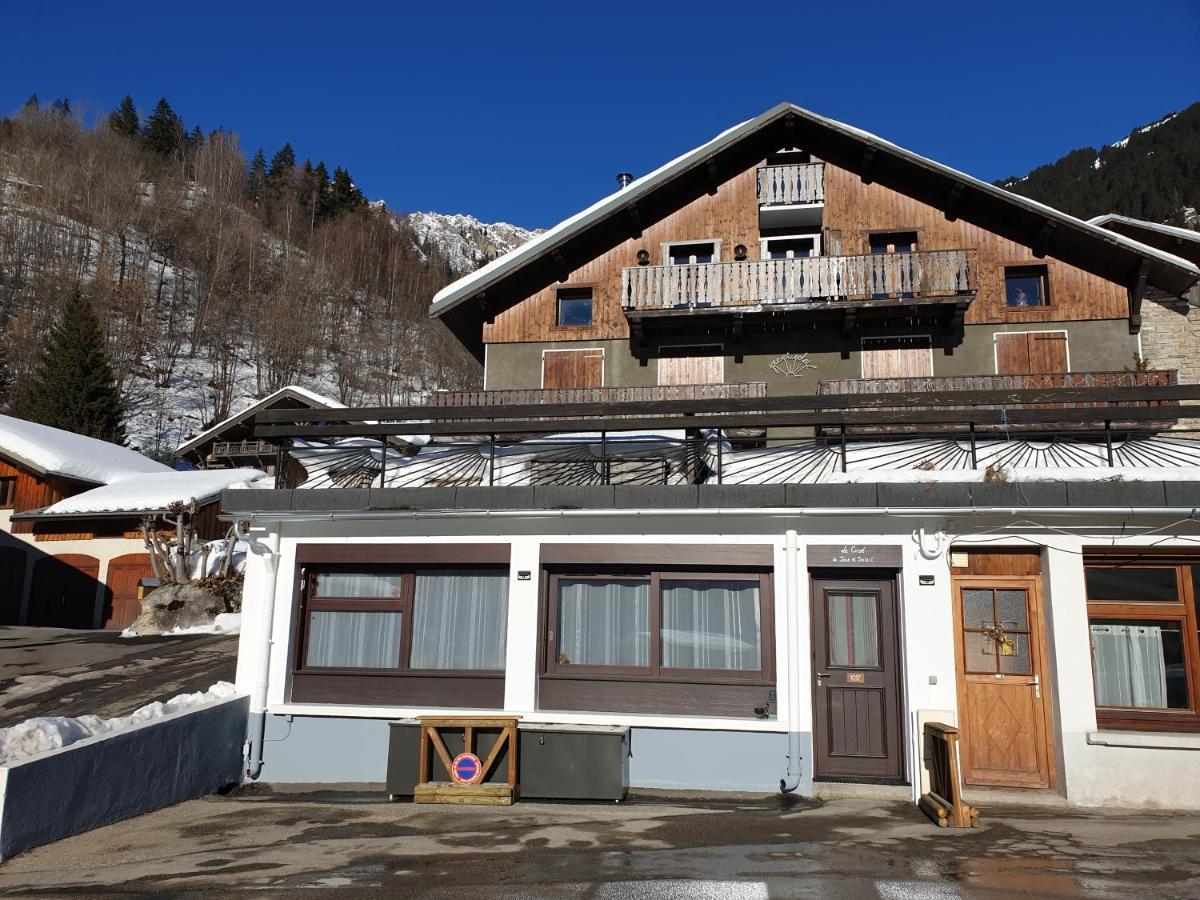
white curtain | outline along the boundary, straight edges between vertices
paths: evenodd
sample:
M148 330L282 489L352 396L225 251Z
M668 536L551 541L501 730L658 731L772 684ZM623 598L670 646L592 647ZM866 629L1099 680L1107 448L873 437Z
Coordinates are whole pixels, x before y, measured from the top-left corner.
M761 668L759 591L757 582L695 580L663 581L662 591L662 666L668 668L731 670L756 670Z
M359 598L400 598L404 574L398 573L392 574L325 572L317 575L316 596L320 597Z
M398 612L369 612L315 611L310 614L307 660L308 667L362 668L398 668L402 627L402 614Z
M1167 708L1166 670L1161 626L1145 624L1091 624L1093 662L1097 705L1111 707Z
M876 595L869 593L831 593L827 595L828 601L829 664L835 666L875 667L879 665Z
M650 658L649 611L650 584L643 580L574 580L563 578L559 580L558 615L560 662L579 665L648 666Z
M415 669L503 670L505 666L508 573L465 570L429 570L417 572L415 584L412 645L410 668Z

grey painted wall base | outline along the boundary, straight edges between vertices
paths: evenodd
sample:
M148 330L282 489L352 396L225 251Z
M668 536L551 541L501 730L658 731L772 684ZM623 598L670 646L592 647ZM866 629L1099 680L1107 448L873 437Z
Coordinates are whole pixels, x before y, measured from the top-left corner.
M86 740L46 755L0 768L0 860L40 845L176 803L210 794L242 780L243 764L242 746L245 738L249 702L247 697L238 697L135 728Z
M787 734L774 733L631 728L629 787L730 791L776 792L786 769ZM267 783L383 783L386 778L389 732L388 720L335 717L268 716L264 754L264 766L260 781ZM806 735L800 794L811 794L811 775L807 759L812 740Z

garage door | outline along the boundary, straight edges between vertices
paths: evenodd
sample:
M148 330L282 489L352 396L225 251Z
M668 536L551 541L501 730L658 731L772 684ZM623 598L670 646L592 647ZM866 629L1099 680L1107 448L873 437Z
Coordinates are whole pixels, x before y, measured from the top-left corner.
M18 624L25 576L27 555L25 549L6 547L0 549L0 625Z
M33 625L69 628L93 628L96 595L101 585L98 581L99 563L95 557L79 554L42 557L35 566L29 609L29 624Z
M140 579L150 577L154 574L147 554L126 554L110 561L106 580L108 589L106 593L104 615L104 628L123 629L134 621L140 613L141 607L138 597L138 587Z

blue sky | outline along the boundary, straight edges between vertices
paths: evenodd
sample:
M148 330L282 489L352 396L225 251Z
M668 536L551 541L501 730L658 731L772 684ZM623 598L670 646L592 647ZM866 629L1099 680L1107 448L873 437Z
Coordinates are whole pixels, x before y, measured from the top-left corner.
M189 125L238 131L248 153L291 141L299 156L347 167L368 196L401 210L433 209L540 227L554 223L612 190L617 171L641 173L785 99L880 134L904 146L989 180L1028 170L1076 147L1112 142L1134 127L1200 100L1195 61L1200 39L1200 2L1193 0L980 3L956 2L805 4L705 3L527 4L304 2L112 3L0 1L6 37L0 59L0 111L14 111L34 91L44 100L64 95L91 112L108 111L128 92L145 112L164 94Z

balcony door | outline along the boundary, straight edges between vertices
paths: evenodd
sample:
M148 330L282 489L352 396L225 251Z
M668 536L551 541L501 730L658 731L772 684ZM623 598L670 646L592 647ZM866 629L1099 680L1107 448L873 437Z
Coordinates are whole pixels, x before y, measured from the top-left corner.
M1034 375L1067 373L1069 368L1068 340L1066 331L999 332L995 336L995 361L997 375Z
M544 350L542 364L542 389L598 388L604 385L604 351L601 347L566 350Z

